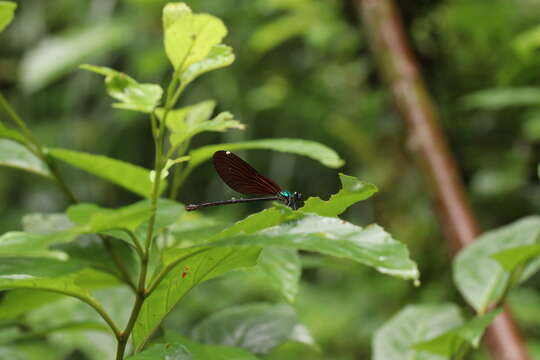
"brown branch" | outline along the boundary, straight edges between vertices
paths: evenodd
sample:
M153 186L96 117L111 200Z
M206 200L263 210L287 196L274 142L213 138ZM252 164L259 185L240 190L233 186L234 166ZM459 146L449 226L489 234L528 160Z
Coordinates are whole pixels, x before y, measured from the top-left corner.
M377 56L381 72L389 86L400 115L407 125L413 150L419 157L437 207L437 214L454 253L471 243L481 233L474 214L466 198L463 184L461 180L457 165L451 153L439 124L438 114L423 81L418 65L411 52L398 11L393 0L354 0L361 13L373 53ZM530 359L519 331L506 306L505 311L499 315L488 329L486 338L489 351L494 359L501 360L517 359L524 360Z

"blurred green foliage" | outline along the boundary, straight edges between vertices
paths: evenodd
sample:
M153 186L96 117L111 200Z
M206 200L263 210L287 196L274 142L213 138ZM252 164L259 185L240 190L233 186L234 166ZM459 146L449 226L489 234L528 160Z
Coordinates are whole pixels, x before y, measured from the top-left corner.
M324 0L239 0L235 1L195 0L188 2L195 11L211 13L221 18L230 30L226 41L235 49L236 61L231 67L210 74L193 84L182 105L216 98L219 110L231 111L247 127L246 131L199 135L194 145L278 137L292 137L318 141L333 147L346 161L345 172L376 184L380 191L374 198L350 209L344 218L361 225L376 221L408 246L423 275L421 288L390 277L374 276L374 271L345 260L302 256L304 272L296 305L300 319L318 342L322 353L290 343L269 359L293 359L312 350L314 358L338 360L366 359L371 354L370 343L374 330L408 303L453 301L463 304L452 284L449 251L438 226L421 173L408 151L408 139L365 41L364 34L352 1ZM485 230L540 211L540 188L536 169L540 159L540 30L540 1L472 0L398 1L428 85L439 108L445 132L462 171L469 196ZM81 62L109 66L134 75L140 82L162 82L171 75L161 40L161 10L165 0L51 0L19 2L15 20L0 36L0 86L43 144L110 156L150 168L153 158L149 124L140 113L110 110L111 100L103 95L101 78L76 68ZM165 320L168 327L187 330L208 314L235 304L277 299L278 295L254 274L238 273L201 285ZM20 229L20 219L24 213L62 211L68 203L48 180L12 169L2 169L0 176L0 232ZM291 189L325 198L339 187L336 173L309 159L286 154L257 150L245 154L250 163ZM537 274L510 297L532 351L540 358L540 316L527 316L538 313L540 278ZM87 174L61 166L72 189L83 200L116 207L133 202L134 196ZM186 203L223 198L234 194L224 186L207 163L193 171L178 199ZM72 343L71 358L87 358L95 348L75 333L63 339L61 330L50 342ZM219 219L234 220L257 209L256 205L240 205L233 208L207 210ZM84 306L69 299L33 315L46 318L47 311L63 312ZM121 304L124 294L107 301ZM220 290L220 298L211 296Z

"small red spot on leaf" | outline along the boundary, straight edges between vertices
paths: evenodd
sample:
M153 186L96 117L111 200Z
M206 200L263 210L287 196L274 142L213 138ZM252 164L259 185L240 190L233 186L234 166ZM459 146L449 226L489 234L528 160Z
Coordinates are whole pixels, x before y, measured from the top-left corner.
M182 272L181 276L183 277L181 278L184 278L189 274L186 272Z

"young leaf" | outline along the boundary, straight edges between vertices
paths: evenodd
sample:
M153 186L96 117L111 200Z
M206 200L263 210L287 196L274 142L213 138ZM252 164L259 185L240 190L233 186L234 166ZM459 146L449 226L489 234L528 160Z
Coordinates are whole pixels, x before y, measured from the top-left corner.
M223 132L229 129L243 129L246 127L237 120L233 120L233 115L228 112L222 112L212 119L207 121L192 123L186 123L185 129L180 132L172 132L170 139L172 145L176 146L200 133L208 131L219 132Z
M198 77L208 72L226 67L233 63L235 59L235 56L231 47L221 44L213 46L207 56L203 59L192 64L184 70L181 76L181 82L184 84L189 84Z
M506 271L510 273L515 270L520 266L526 263L532 259L540 255L540 244L535 244L533 245L528 245L512 248L495 253L491 257L499 263L504 269Z
M192 331L193 340L203 343L236 346L246 349L255 354L267 354L273 349L290 339L298 322L296 312L290 306L259 303L242 305L225 309L215 313L200 322Z
M501 309L499 309L482 316L476 317L467 322L463 325L459 326L433 338L425 341L419 342L414 345L415 349L425 351L448 358L452 358L458 355L460 351L470 345L475 348L478 348L482 335L487 327L501 311Z
M0 1L0 32L2 32L11 22L14 16L14 12L17 6L18 5L14 2L10 1Z
M190 152L191 160L189 164L189 168L193 168L201 163L211 158L214 153L219 150L228 150L232 151L236 150L253 149L266 149L290 153L307 156L320 162L324 165L333 168L338 168L343 166L344 162L335 151L324 145L316 142L303 140L282 138L283 139L266 139L243 142L211 145L198 148Z
M201 344L190 340L178 334L169 331L165 331L165 340L169 343L179 343L185 346L192 354L194 360L257 360L259 359L247 351L241 348L228 346Z
M4 166L11 167L27 171L47 178L51 178L51 174L47 165L40 159L35 156L32 152L22 145L17 142L6 139L0 139L0 166Z
M57 148L48 149L48 153L52 156L80 169L118 185L143 197L151 197L152 185L150 181L150 171L142 167L104 156ZM160 191L164 191L166 184L163 180Z
M329 200L325 201L322 200L318 197L312 197L308 199L303 207L298 210L308 213L315 213L322 216L337 216L343 212L349 207L355 203L367 199L378 190L376 186L372 184L358 180L357 178L340 173L339 175L342 186L339 192L331 196Z
M372 360L426 359L441 360L446 358L425 356L426 354L414 348L414 344L436 337L448 330L463 324L462 316L458 307L452 304L445 304L443 305L409 305L389 320L381 327L376 331L372 345L374 355Z
M127 360L190 360L194 359L189 351L182 344L176 343L159 344L154 345L142 352L132 356L128 357Z
M181 253L176 253L177 257L171 258L164 262L160 273L154 276L150 286L153 290L144 302L134 328L133 335L133 341L136 349L141 349L169 311L197 284L234 269L249 267L255 265L260 251L258 248L235 249L225 248L203 248L193 247L184 249L177 249Z
M184 3L174 4L164 6L163 13L164 35L165 51L174 68L180 73L194 63L198 62L206 58L214 46L220 44L222 40L227 34L227 30L224 24L219 18L206 14L193 14L189 8Z
M121 102L113 104L114 107L124 109L150 113L157 107L162 96L163 90L159 85L153 84L139 84L137 81L123 73L107 67L100 67L86 64L79 66L83 69L89 70L105 76L105 82L108 94Z
M216 102L212 100L207 100L175 110L171 110L167 116L167 126L170 131L174 133L180 133L184 132L188 124L193 125L209 120L213 112L216 105ZM162 120L164 113L164 109L159 107L156 111L157 117Z
M529 216L513 223L485 233L459 253L453 264L453 273L454 281L461 293L470 305L480 313L484 313L490 305L498 302L506 289L509 278L509 274L490 256L504 250L526 245L539 245L540 225L540 216ZM530 274L538 269L538 263L532 263L525 268L524 274Z

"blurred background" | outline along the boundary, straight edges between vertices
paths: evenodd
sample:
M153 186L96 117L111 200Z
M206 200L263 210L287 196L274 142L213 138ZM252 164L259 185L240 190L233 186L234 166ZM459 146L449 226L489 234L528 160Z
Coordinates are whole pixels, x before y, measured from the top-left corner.
M464 305L452 282L449 249L437 223L418 164L408 150L407 135L367 45L360 18L352 0L187 0L194 12L207 12L222 18L230 32L225 42L234 48L237 60L231 67L205 75L187 89L181 105L215 98L219 111L230 111L247 126L247 130L198 135L191 147L215 143L267 138L290 137L318 141L335 149L347 162L342 172L376 184L380 191L371 199L348 210L344 218L360 226L376 222L409 247L413 259L419 264L422 280L421 288L344 260L304 256L304 273L296 306L301 320L311 331L322 350L308 358L342 360L369 358L372 333L407 303L452 301ZM399 0L399 4L412 44L441 115L442 125L459 164L470 200L485 230L540 211L540 189L537 171L540 155L540 0ZM77 69L78 64L89 63L113 67L141 81L167 84L171 70L162 45L161 11L164 0L20 0L14 21L0 37L0 88L44 144L111 156L152 168L153 148L148 119L140 113L111 109L112 100L105 94L102 77ZM260 281L244 274L235 274L199 286L167 320L167 325L182 330L209 312L234 304L265 300L280 301L279 295ZM50 181L4 167L0 174L0 232L19 229L21 217L28 212L62 212L69 203ZM337 172L307 158L260 150L238 153L284 187L311 196L328 197L340 188ZM540 358L540 278L538 274L510 296L512 307L535 358ZM137 200L133 195L80 171L60 167L78 198L105 206L121 206ZM179 201L189 203L234 197L207 162L193 173L181 191ZM205 212L223 221L233 221L262 208L257 205L239 205ZM298 359L295 354L307 352L290 344L269 357L273 359ZM91 352L80 351L71 358L93 358Z

